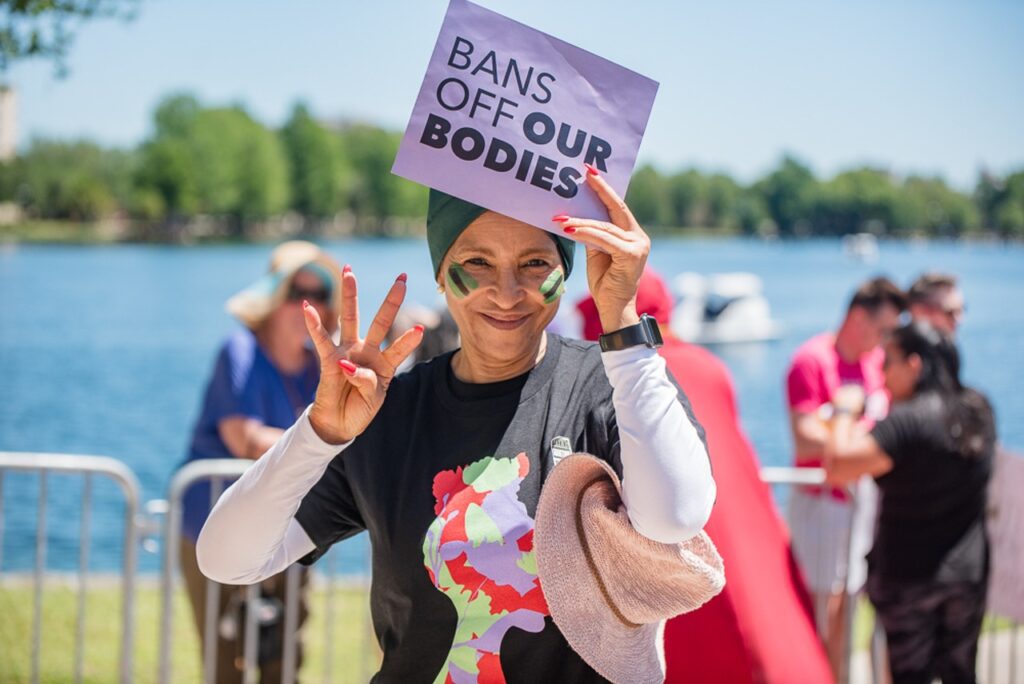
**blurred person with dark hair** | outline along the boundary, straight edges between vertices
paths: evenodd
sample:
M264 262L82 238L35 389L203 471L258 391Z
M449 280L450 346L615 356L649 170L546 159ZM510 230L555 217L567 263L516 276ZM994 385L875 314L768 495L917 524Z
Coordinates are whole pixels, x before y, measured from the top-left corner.
M229 299L225 308L244 325L223 342L205 391L201 411L193 431L187 462L205 459L260 459L313 399L319 378L319 359L310 347L303 312L304 301L310 302L333 331L341 311L341 272L336 263L315 245L304 241L284 242L272 252L268 273ZM182 568L201 644L205 642L206 593L211 584L200 572L196 558L196 540L212 506L210 481L204 480L188 488L184 497L183 533L180 548ZM216 682L242 682L242 635L245 611L257 608L246 603L244 587L220 585L215 626L218 632ZM284 630L285 576L283 572L261 582L259 603L260 627L258 663L262 682L281 682ZM307 611L303 594L309 573L303 567L300 580L299 626L305 619ZM297 666L302 662L299 648Z
M867 431L857 426L854 419L863 406L863 394L855 387L843 387L833 399L832 431L825 450L829 482L841 485L867 474L875 478L882 493L876 540L869 555L868 593L887 635L890 668L895 683L974 682L977 644L985 608L989 554L985 526L987 487L991 475L996 437L994 414L986 397L961 383L959 354L950 338L923 320L898 329L886 346L885 381L894 405L888 417Z
M831 412L833 395L844 385L857 385L867 398L864 412L857 417L867 428L886 415L888 406L883 373L884 352L882 345L899 325L899 318L907 303L904 293L887 278L877 277L861 284L851 299L841 325L836 333L821 333L802 344L794 354L786 379L788 405L797 466L816 467L823 465L823 453L829 434L827 419ZM869 547L877 492L867 479L858 485L856 506L852 489L841 487L802 486L794 488L788 507L794 549L814 597L825 642L836 678L842 680L847 626L848 596L860 592L866 575L863 558Z
M815 632L811 602L796 566L786 532L767 486L761 481L758 461L740 422L732 378L725 364L704 348L681 341L672 334L670 320L674 304L671 293L660 276L648 267L637 284L636 311L655 317L665 342L658 351L685 394L691 398L696 416L705 429L708 449L719 495L705 529L721 553L728 578L724 591L699 610L669 620L665 632L667 681L789 684L798 681L827 682L831 676L827 659ZM603 330L593 296L587 296L575 305L582 318L584 339L597 340Z
M955 335L965 312L964 296L958 286L957 278L949 274L932 272L923 274L913 282L908 291L908 305L913 320L927 321L938 330L948 335Z

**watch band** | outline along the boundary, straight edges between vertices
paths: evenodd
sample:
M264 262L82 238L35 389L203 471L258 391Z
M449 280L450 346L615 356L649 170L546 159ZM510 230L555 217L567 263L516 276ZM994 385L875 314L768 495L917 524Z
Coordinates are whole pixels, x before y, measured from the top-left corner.
M621 350L636 346L642 345L652 349L662 346L663 341L657 321L647 313L641 315L639 323L599 336L599 344L603 352Z

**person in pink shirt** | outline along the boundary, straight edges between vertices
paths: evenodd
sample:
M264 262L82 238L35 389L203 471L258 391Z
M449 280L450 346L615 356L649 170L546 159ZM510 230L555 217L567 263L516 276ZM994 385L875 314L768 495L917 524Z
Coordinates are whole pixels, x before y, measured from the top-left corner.
M861 284L853 295L838 331L822 333L804 342L795 352L787 374L786 387L796 466L821 467L829 434L828 421L832 411L831 399L841 386L852 383L861 386L866 400L860 420L868 427L887 414L888 402L883 373L884 353L882 345L899 325L899 318L906 306L906 296L890 279L878 277ZM819 617L819 629L824 638L836 679L842 681L846 633L847 595L859 593L867 574L863 557L871 544L871 532L874 524L876 491L867 479L856 485L856 506L852 489L811 486L796 487L790 500L789 515L794 551L806 577Z

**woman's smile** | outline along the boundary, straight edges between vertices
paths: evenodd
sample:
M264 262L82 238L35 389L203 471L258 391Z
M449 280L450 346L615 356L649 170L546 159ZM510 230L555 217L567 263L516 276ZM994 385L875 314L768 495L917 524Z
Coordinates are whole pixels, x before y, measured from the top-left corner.
M488 314L480 312L480 315L485 322L498 329L503 330L511 330L516 329L523 325L529 318L529 314Z

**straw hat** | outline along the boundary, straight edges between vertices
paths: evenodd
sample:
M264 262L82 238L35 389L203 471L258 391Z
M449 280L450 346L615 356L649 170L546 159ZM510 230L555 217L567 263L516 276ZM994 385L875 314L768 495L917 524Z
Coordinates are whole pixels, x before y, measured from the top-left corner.
M296 240L283 243L274 249L271 255L268 273L228 299L225 309L251 330L256 330L277 307L284 303L292 277L300 270L307 268L317 273L331 289L330 307L334 314L324 322L329 328L333 325L341 311L341 272L336 262L316 245L306 241Z
M586 454L574 454L563 459L550 473L542 488L535 519L535 546L538 575L552 618L571 646L595 671L613 682L645 683L665 680L663 632L666 619L698 608L723 590L725 582L722 560L709 537L703 532L680 544L662 544L644 537L633 529L622 503L620 481L608 463Z

